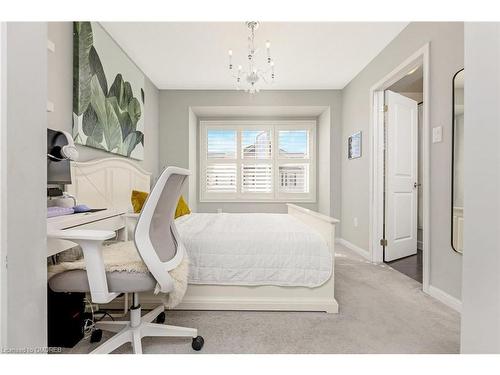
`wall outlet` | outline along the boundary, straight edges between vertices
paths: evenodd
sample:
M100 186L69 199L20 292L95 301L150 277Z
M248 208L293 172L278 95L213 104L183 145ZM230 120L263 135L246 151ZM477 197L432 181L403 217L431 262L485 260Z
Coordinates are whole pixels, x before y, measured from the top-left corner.
M437 126L439 127L434 127L432 130L432 142L435 143L442 142L442 126Z
M223 208L217 208L217 213L220 214L223 212L222 209Z
M356 217L354 217L353 222L355 228L359 227L358 226L358 218Z

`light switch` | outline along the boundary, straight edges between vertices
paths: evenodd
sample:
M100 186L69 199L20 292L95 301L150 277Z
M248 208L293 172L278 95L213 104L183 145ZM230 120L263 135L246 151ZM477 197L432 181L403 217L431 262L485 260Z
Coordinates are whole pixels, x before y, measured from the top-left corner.
M442 126L438 126L433 128L432 137L432 142L435 143L442 142Z
M354 227L356 227L357 229L358 225L358 218L356 217L354 217L353 221Z
M55 52L55 43L50 40L47 40L47 49L51 52Z

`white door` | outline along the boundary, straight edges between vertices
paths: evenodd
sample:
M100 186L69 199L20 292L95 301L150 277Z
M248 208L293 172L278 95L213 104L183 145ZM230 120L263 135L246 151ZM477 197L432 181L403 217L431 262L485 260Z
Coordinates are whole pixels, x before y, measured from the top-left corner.
M417 223L418 211L417 206L418 182L418 117L417 102L413 100L391 91L385 91L385 102L387 106L386 127L386 163L385 236L387 242L384 255L384 261L390 261L417 253Z

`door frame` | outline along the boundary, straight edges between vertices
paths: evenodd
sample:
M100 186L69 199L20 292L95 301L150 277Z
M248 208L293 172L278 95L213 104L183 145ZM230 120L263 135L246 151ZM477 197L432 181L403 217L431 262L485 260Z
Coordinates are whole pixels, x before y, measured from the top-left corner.
M430 44L426 43L383 78L371 87L369 95L370 107L370 135L369 139L371 152L370 165L370 202L369 253L372 261L376 263L383 263L383 248L380 244L380 240L383 236L384 190L384 91L403 77L411 70L421 65L423 66L423 116L422 133L423 153L422 157L423 169L422 183L423 225L422 252L423 258L423 278L422 287L424 292L428 293L430 274L430 240L431 236L430 215L430 107L429 79Z

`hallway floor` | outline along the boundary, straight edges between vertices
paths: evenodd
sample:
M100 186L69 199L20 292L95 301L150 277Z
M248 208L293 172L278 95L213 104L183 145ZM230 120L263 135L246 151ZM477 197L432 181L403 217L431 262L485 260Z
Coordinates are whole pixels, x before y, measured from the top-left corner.
M417 249L417 254L385 263L389 265L389 266L422 284L423 274L422 251Z

